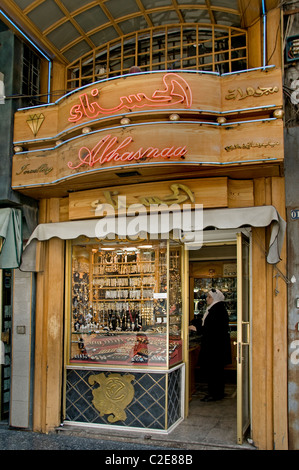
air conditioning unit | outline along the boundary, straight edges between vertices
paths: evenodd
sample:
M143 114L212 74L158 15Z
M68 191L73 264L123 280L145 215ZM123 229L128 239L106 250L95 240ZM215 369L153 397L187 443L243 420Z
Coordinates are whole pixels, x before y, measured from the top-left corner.
M293 62L299 60L299 37L298 35L296 36L292 36L287 38L286 41L286 62Z

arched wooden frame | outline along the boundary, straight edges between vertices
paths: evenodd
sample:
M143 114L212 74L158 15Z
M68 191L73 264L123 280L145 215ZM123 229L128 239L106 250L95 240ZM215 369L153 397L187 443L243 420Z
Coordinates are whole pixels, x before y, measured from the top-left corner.
M156 70L183 69L227 73L247 68L247 30L225 26L206 24L191 23L180 25L169 25L152 28L125 35L120 39L113 40L85 55L67 66L67 74L66 89L73 89L103 79L128 73L131 66L138 66L143 72Z

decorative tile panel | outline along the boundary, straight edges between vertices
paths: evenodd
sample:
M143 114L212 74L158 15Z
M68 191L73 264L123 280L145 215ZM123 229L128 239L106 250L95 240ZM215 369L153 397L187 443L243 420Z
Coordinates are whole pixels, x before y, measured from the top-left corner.
M167 429L167 421L169 426L173 425L180 417L181 401L181 389L180 384L181 370L178 369L173 372L168 374L162 373L130 373L93 370L79 370L71 369L67 370L66 393L66 403L65 422L70 421L80 423L87 423L105 425L105 424L121 426L162 430ZM104 385L94 384L94 380L89 377L101 375L103 379L109 379L116 375L125 382L128 375L135 377L131 382L134 389L134 395L132 401L125 407L124 412L123 419L114 420L114 416L110 410L107 414L104 408L99 411L93 404L94 397L93 392L99 387ZM168 402L166 399L167 380L169 381L168 386Z

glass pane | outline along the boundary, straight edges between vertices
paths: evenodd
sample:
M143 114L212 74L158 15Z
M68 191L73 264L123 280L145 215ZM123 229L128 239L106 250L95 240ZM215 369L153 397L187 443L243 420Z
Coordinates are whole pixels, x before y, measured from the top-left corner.
M107 17L99 6L96 5L96 6L85 11L75 16L76 21L85 32L91 31L99 26L108 22L108 18Z
M244 238L242 248L242 318L242 338L243 342L242 349L242 380L243 402L242 412L243 432L245 432L249 424L250 416L249 387L249 336L248 332L249 328L249 246L248 241Z
M168 319L167 311L168 305L167 291L168 271L168 241L151 243L120 241L99 242L95 240L79 239L72 244L71 293L71 334L70 363L89 363L107 365L135 366L149 365L155 367L167 367L168 363L167 353L168 349L167 337ZM177 247L171 253L172 270L170 276L172 286L169 294L171 313L170 340L169 354L171 363L178 363L181 359L181 290L180 255Z
M56 28L51 32L47 35L48 39L53 42L54 45L59 49L63 48L65 46L80 36L79 32L76 29L69 21L65 23L64 23L60 26Z
M46 29L60 20L65 17L63 13L56 3L52 0L45 0L34 8L33 10L28 13L29 19L42 31Z
M168 290L169 294L169 364L174 365L182 360L182 343L181 339L182 335L182 284L181 261L181 246L170 240L169 257L169 286Z

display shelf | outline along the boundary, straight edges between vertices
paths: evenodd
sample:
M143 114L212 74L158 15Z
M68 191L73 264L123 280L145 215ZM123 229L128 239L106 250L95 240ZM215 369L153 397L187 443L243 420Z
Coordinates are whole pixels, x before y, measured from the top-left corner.
M176 353L177 349L181 349L181 330L182 316L180 260L180 247L169 252L169 243L157 242L149 249L144 250L131 246L129 251L119 246L106 252L104 244L85 244L75 243L72 248L71 325L71 338L70 363L79 361L116 364L118 360L125 364L147 362L140 356L135 355L131 346L139 335L146 334L149 342L147 360L152 363L168 365L181 359L181 354ZM103 353L106 336L113 337L117 344L118 351L113 351L113 358ZM163 343L163 349L156 350L157 336ZM173 338L170 342L170 334Z
M237 309L237 283L236 276L224 276L226 277L221 277L207 278L209 277L195 278L194 281L194 315L201 317L204 313L206 309L206 296L208 291L212 288L217 288L222 291L225 297L224 301L229 315L230 322L236 321Z

